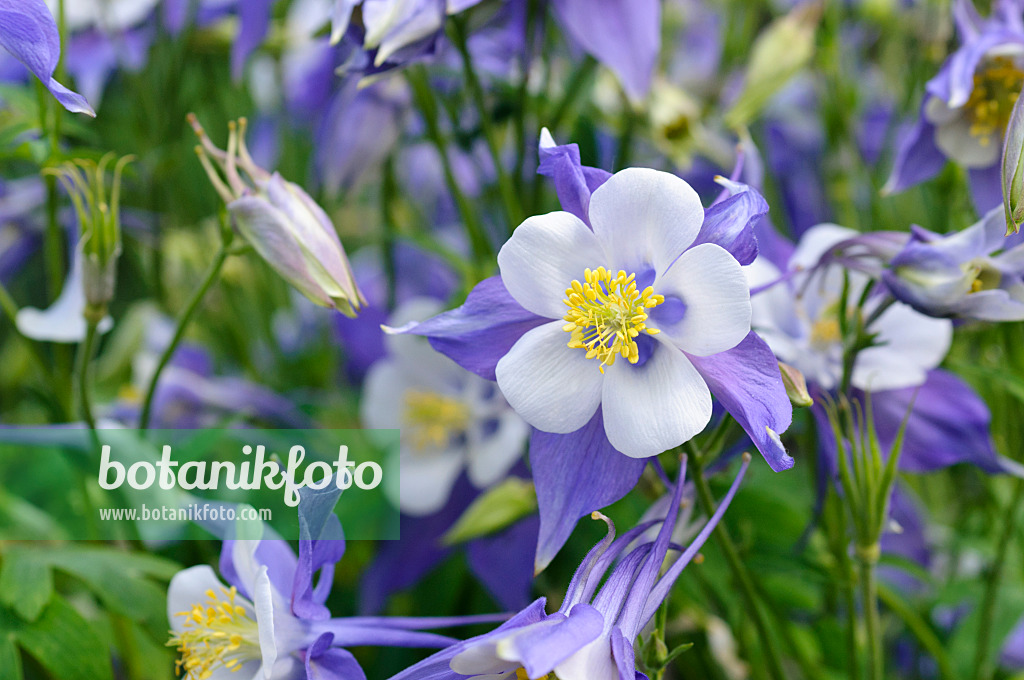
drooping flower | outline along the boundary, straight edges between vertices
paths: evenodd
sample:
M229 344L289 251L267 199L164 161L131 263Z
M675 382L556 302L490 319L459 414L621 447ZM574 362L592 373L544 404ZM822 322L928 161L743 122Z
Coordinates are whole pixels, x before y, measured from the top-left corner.
M333 619L324 604L328 596L336 562L344 555L345 544L341 528L329 505L307 518L300 514L301 537L298 559L285 541L273 538L258 540L224 540L219 569L229 585L224 585L208 565L193 566L176 574L168 589L168 615L172 628L169 644L179 651L178 673L188 680L225 680L241 670L243 677L271 680L303 680L314 677L330 680L367 680L356 659L343 647L373 645L409 647L444 647L456 641L447 637L416 630L498 620L505 617L417 618L353 617Z
M938 368L952 340L952 322L929 317L883 294L868 296L862 309L856 302L875 284L865 271L881 277L884 261L907 240L907 235L881 231L863 235L835 225L820 225L808 231L787 261L772 262L761 257L746 270L752 286L753 325L780 359L802 372L816 401L814 408L825 471L835 471L836 444L818 396L836 391L843 377L845 340L840 320L844 262L857 267L844 272L849 281L846 320L865 319L865 333L875 335L874 345L858 352L850 377L851 395L862 403L870 393L876 431L882 448L891 449L907 417L899 466L904 471L927 472L958 463L971 463L990 473L1020 473L1019 465L996 454L989 431L990 415L983 401L959 377Z
M886 192L897 192L935 176L949 159L969 170L975 205L980 212L986 212L1001 203L1000 160L1003 136L1015 101L1024 85L1024 7L1016 0L995 3L992 16L982 19L969 0L957 0L953 5L953 15L962 45L946 60L938 74L928 81L918 120L911 130L900 140L894 168L885 188Z
M749 297L735 275L757 255L753 227L768 210L762 197L747 186L725 180L726 191L706 212L690 187L677 177L651 170L633 168L616 175L581 165L577 145L556 146L547 131L542 136L540 173L552 178L564 211L529 219L517 230L499 255L500 275L478 283L462 307L394 331L428 336L433 347L477 375L498 382L506 398L534 428L529 449L542 521L535 567L543 570L564 543L578 519L623 497L637 482L646 458L679 444L700 431L711 418L711 392L746 431L775 471L794 465L777 436L789 426L793 412L773 353L748 327Z
M227 152L215 147L193 115L188 119L202 142L197 152L214 187L226 203L234 225L261 256L288 282L314 302L352 316L366 303L353 278L344 248L330 219L302 188L257 166L250 156L245 143L245 119L231 125ZM223 168L226 183L214 166L214 161Z
M32 307L24 307L19 310L16 317L16 325L22 335L35 340L63 343L79 343L86 337L87 325L85 314L88 306L84 281L84 254L79 246L74 251L71 267L59 296L48 309L42 310ZM108 316L104 316L97 326L98 333L106 333L113 325L113 320Z
M849 287L845 310L839 309L844 285L844 271L837 265L818 269L819 259L833 246L857 235L853 230L824 223L807 230L784 271L804 271L783 281L783 272L766 259L759 258L746 271L752 288L771 286L752 297L753 313L752 327L758 331L781 360L799 369L808 381L825 390L832 390L839 386L843 370L844 339L840 331L847 319L857 314L872 320L865 331L877 334L877 344L859 353L850 380L854 387L866 390L887 390L919 385L924 382L927 371L937 366L945 356L952 340L952 323L929 318L900 303L895 303L883 310L881 298L869 298L863 310L856 305L870 282L868 277L858 272L847 272Z
M958 232L941 236L914 225L905 246L889 261L882 277L893 296L929 316L984 321L1008 321L1024 319L1024 246L1018 238L1008 239L1004 237L1006 225L1003 208L993 209L974 225Z
M470 481L476 488L485 488L502 478L522 455L529 427L510 407L492 383L462 369L446 357L432 350L425 339L414 336L392 336L388 338L389 356L375 364L367 375L362 405L362 418L366 426L377 429L400 428L403 433L400 461L401 472L399 494L395 500L403 513L419 516L435 513L444 506L459 475L466 469ZM412 319L429 317L440 310L440 303L426 298L415 298L397 309L393 321L397 325Z
M84 113L95 118L95 112L83 96L69 89L54 79L53 75L60 57L60 35L54 20L44 0L0 0L0 45L22 62L38 78L65 109L74 113Z
M393 677L391 680L456 680L467 678L492 680L541 679L553 674L561 680L635 680L646 676L636 670L634 641L667 596L675 581L711 535L735 494L751 459L746 454L740 471L720 505L688 547L658 578L670 547L683 490L684 462L661 528L653 542L644 542L627 553L627 547L660 520L646 521L616 539L613 523L598 512L593 516L608 523L608 535L589 552L573 576L558 612L545 614L545 598L540 598L496 630L451 646ZM621 557L601 588L597 587L615 560Z

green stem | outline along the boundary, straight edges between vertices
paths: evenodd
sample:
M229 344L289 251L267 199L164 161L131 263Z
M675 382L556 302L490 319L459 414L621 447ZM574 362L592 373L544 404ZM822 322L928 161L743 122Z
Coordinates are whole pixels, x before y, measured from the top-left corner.
M407 69L406 73L418 108L423 116L427 129L427 135L437 150L441 160L446 183L454 199L474 253L478 262L489 261L493 255L493 248L484 230L480 217L460 187L454 173L449 153L448 144L440 128L438 117L438 107L425 70L420 67Z
M924 649L930 653L936 662L940 677L944 680L956 680L951 664L942 643L926 621L905 603L901 599L898 595L880 583L877 589L879 597L886 607L898 616L910 630Z
M719 523L714 532L716 540L740 589L740 593L744 601L746 610L752 619L762 644L769 675L774 680L787 680L762 612L758 604L756 593L752 578L743 563L724 523ZM701 504L706 514L710 517L715 510L715 504L706 480L700 454L692 444L690 450L689 470Z
M876 573L877 560L867 553L873 552L870 548L865 550L858 549L859 576L863 613L866 627L868 651L868 680L883 680L884 672L883 643L882 639L878 603Z
M79 348L77 361L76 374L78 378L79 396L80 407L83 418L91 431L96 431L96 424L92 410L89 389L89 370L92 359L97 332L97 323L89 319L87 323L86 336ZM99 314L99 318L103 319L103 314Z
M492 123L492 117L486 106L484 91L477 74L468 47L467 31L463 17L456 16L451 19L453 41L459 51L470 95L476 107L484 137L494 164L501 197L509 223L509 233L523 221L522 209L513 182L504 165L496 132Z
M1016 529L1020 506L1024 500L1024 480L1017 480L1015 491L1006 515L1006 520L999 538L996 557L986 580L986 587L981 608L978 638L975 648L974 668L973 679L980 680L992 677L995 671L989 659L989 650L996 603L1004 571L1010 543Z
M149 425L155 393L161 375L181 340L190 321L200 303L220 273L225 261L229 254L227 244L223 242L202 283L196 290L180 317L173 338L161 356L150 382L145 399L139 423L139 430L146 430Z
M17 327L16 321L18 310L17 304L4 285L0 281L0 308L9 320L12 328L17 336L22 338L28 347L33 358L52 386L54 376L51 364L43 354L38 344L20 333Z

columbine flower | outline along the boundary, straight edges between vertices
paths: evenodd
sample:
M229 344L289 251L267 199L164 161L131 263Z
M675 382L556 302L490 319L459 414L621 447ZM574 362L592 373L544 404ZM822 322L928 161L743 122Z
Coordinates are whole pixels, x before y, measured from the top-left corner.
M496 365L497 382L511 405L533 426L545 432L570 433L583 427L601 406L607 438L616 449L632 457L650 457L684 442L705 428L711 416L711 390L687 356L709 356L734 348L750 331L750 298L739 263L727 250L713 243L695 243L705 215L699 199L690 186L672 174L640 168L618 172L592 194L588 213L593 230L572 213L560 212L526 219L500 251L498 260L503 286L522 307L546 320L525 334Z
M392 336L388 338L389 357L374 364L367 376L362 406L363 421L368 427L381 429L400 428L402 432L400 489L397 501L402 512L414 515L427 515L440 510L445 504L459 475L465 469L473 486L482 489L501 479L521 456L528 431L526 423L512 410L492 383L465 371L449 359L431 349L425 339L412 336ZM416 297L396 310L393 321L397 323L429 316L439 311L439 302Z
M46 87L62 106L73 113L84 113L95 118L95 112L83 96L70 90L55 80L53 75L60 57L60 36L52 15L43 0L0 0L0 44L27 67Z
M724 499L694 540L659 578L659 573L670 547L682 495L684 463L668 511L655 540L641 545L624 555L599 592L597 586L614 560L622 555L630 543L658 521L644 522L616 540L613 523L598 512L593 518L605 520L609 529L606 538L589 552L574 575L558 612L546 616L542 597L494 631L454 645L395 676L391 680L456 680L467 677L482 680L537 680L553 674L561 680L633 680L643 676L636 671L634 641L661 604L686 565L693 559L718 523L735 494L750 459L746 454L739 474Z
M886 302L883 295L870 296L862 309L855 304L871 281L863 271L849 270L849 303L845 313L851 321L859 315L868 320L866 333L876 334L874 345L858 353L850 380L854 397L863 401L863 392L870 391L875 425L882 448L891 449L907 419L899 466L904 471L924 472L963 462L973 463L987 472L1021 474L1020 465L996 455L989 431L990 415L984 402L957 376L937 368L948 350L952 336L952 322L928 317L897 301ZM818 225L807 232L788 261L773 263L761 257L747 271L752 284L753 326L782 360L795 366L806 378L812 396L837 390L843 373L843 341L839 319L843 274L840 261L881 275L883 261L907 239L907 235L881 231L862 235L835 225ZM836 447L822 404L817 399L812 409L819 424L818 432L826 468L834 471Z
M433 619L364 617L330 618L325 605L335 565L345 552L339 524L329 540L300 540L300 554L298 559L284 540L224 541L219 569L230 585L223 584L207 564L181 570L171 581L168 593L168 614L172 629L169 644L179 651L178 673L188 680L226 680L233 677L256 678L268 680L296 680L315 677L330 680L366 680L356 658L341 647L372 645L415 647L444 647L455 641L450 638L413 629L439 627L496 619L492 617L437 618ZM316 570L322 571L315 589L313 578Z
M906 244L889 262L889 268L883 272L884 281L895 297L928 316L989 321L1024 320L1024 244L1004 237L1006 225L1003 208L992 209L981 221L964 230L947 235L939 235L915 226Z
M84 255L81 248L75 248L70 271L59 296L45 311L32 307L25 307L19 310L16 317L16 325L22 335L35 340L63 343L77 343L83 341L87 331L86 312L88 307L84 279ZM113 325L113 320L108 316L104 316L99 322L97 329L99 333L106 333Z
M918 121L900 143L894 168L885 190L889 192L899 191L932 177L941 169L947 158L969 169L975 204L980 211L986 211L1000 203L1000 157L1003 136L1013 105L1024 84L1024 23L1020 3L1015 0L995 4L992 16L983 20L968 0L954 2L954 17L962 42L961 47L947 59L939 73L928 82Z
M952 323L929 318L898 302L883 310L881 297L870 298L863 309L857 309L857 301L870 282L866 276L858 272L848 272L850 282L846 310L839 309L843 286L843 272L838 264L818 269L819 260L831 247L857 235L854 231L825 223L806 232L789 262L788 271L804 271L753 296L753 325L781 360L797 368L808 381L825 390L837 388L842 378L844 339L839 331L846 319L861 315L871 321L865 330L877 335L876 344L858 354L851 378L852 386L866 390L886 390L918 385L924 382L928 370L937 366L945 356L952 340ZM752 289L781 281L782 272L765 259L758 259L747 271Z
M327 214L298 186L257 166L250 156L244 140L246 119L240 119L238 125L231 123L227 152L214 146L194 116L188 118L201 142L197 152L213 185L226 203L234 225L263 258L289 283L318 305L335 308L351 317L366 303L353 278L345 251ZM226 183L214 166L215 161L223 169Z
M501 275L480 282L460 308L392 331L426 335L434 348L483 378L497 380L506 398L535 429L530 441L530 460L536 484L541 521L535 568L541 571L563 545L578 519L623 497L638 481L646 458L683 442L708 424L712 392L748 434L774 471L794 465L777 435L789 426L793 413L774 354L749 327L749 295L735 275L757 256L754 226L769 209L760 194L744 184L720 179L726 190L705 212L691 187L675 176L651 170L631 168L616 175L581 165L577 145L558 145L543 131L538 172L552 178L565 212L531 218L520 226L498 256Z

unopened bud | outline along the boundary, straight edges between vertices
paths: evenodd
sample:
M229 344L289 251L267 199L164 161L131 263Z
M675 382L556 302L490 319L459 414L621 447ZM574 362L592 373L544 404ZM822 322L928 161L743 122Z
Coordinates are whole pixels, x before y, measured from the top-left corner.
M810 396L804 376L798 369L783 362L779 362L779 366L786 392L793 406L798 407L808 407L813 404L813 400Z

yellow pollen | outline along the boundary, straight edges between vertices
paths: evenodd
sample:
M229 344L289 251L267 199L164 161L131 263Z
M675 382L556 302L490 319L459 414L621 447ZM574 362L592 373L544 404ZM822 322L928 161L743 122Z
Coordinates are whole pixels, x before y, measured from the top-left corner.
M417 390L408 390L405 395L404 423L411 432L412 445L417 450L421 451L427 448L439 448L447 445L453 437L464 432L468 426L471 416L469 407L462 401L433 391Z
M207 680L218 668L223 667L232 672L237 671L248 660L260 658L259 640L257 623L248 616L245 608L236 603L237 591L235 587L222 588L220 594L211 589L206 591L207 602L195 604L191 610L180 612L175 615L185 619L182 632L172 636L167 645L175 647L182 657L176 661L176 675L184 676L185 680Z
M841 340L839 324L837 319L830 316L821 319L814 323L811 329L811 344L819 346L831 345Z
M516 680L530 680L528 675L524 668L520 668L516 670ZM551 674L547 674L535 680L548 680L555 677Z
M664 296L654 294L651 286L639 291L633 275L621 270L615 276L602 266L595 270L585 269L583 283L574 279L566 292L565 304L570 309L563 318L567 322L562 329L572 335L567 346L586 350L586 358L597 358L601 360L599 369L603 374L605 365L612 366L619 355L636 364L639 359L639 349L635 339L642 331L654 336L661 331L646 326L648 310L664 302Z
M998 56L987 60L977 71L974 77L974 87L965 108L970 122L969 132L983 146L990 144L995 136L1001 139L1007 126L1014 105L1024 84L1024 72L1013 59L1005 56Z

